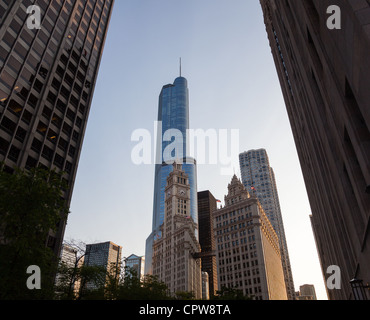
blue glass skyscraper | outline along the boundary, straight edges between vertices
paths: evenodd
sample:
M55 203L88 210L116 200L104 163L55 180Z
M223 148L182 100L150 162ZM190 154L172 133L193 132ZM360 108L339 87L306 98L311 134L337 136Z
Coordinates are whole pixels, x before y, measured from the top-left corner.
M189 97L187 84L187 80L180 75L172 84L164 85L159 97L158 122L157 142L154 189L153 216L152 232L147 239L146 243L145 266L145 273L151 273L152 265L152 251L153 241L161 236L160 227L164 221L165 192L166 178L172 170L172 165L173 161L182 162L182 167L189 178L190 190L191 194L190 199L190 215L194 222L198 224L196 164L195 158L187 157L187 129L189 129ZM195 237L199 238L197 232Z

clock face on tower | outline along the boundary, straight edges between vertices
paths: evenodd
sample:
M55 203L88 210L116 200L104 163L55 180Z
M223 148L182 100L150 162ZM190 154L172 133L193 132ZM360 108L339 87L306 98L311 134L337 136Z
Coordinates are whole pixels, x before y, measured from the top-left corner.
M186 192L184 191L186 190L180 189L179 191L179 195L184 196Z
M167 196L170 196L171 195L171 191L169 189L167 192Z

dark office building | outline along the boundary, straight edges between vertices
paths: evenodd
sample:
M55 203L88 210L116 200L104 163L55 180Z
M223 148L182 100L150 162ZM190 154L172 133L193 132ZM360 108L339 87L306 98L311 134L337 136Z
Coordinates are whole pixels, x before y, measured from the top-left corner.
M63 194L69 206L70 202L85 130L102 53L114 0L87 0L83 1L71 0L39 0L35 1L25 0L8 0L0 2L0 161L5 162L5 170L12 171L15 166L22 168L43 167L67 172L65 176L70 189ZM59 228L55 233L50 233L47 243L58 256L64 234L66 221L61 221Z
M202 261L202 271L208 273L209 283L209 293L210 297L215 294L218 289L217 272L217 266L216 257L214 254L216 248L215 245L215 240L213 230L213 217L212 213L217 210L217 201L214 197L210 191L202 191L198 193L198 210L199 232L199 242L201 246Z
M333 289L327 288L329 299L355 299L349 282L356 277L365 284L370 282L370 109L370 32L370 4L368 0L349 1L345 0L261 0L268 37L285 101L312 211L312 225L324 277L328 279L331 274L327 272L329 266L339 266L341 273L341 286Z

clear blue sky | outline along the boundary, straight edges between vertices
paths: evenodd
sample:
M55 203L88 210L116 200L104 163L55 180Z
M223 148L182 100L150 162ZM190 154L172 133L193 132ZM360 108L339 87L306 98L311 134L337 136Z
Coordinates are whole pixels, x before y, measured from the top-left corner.
M314 284L319 299L327 299L309 218L310 208L291 130L268 42L259 1L232 0L185 0L116 0L97 82L76 179L65 239L74 239L90 243L104 241L112 241L122 246L124 256L145 254L145 240L151 231L152 219L154 175L154 165L134 165L131 159L131 152L137 142L131 142L131 135L134 130L142 128L154 132L153 126L158 113L158 97L163 85L172 83L179 74L179 57L182 57L182 75L188 79L190 99L190 127L196 129L240 129L239 152L265 147L275 173L296 290L303 284ZM198 191L210 190L216 198L223 200L231 176L221 175L219 165L198 165ZM240 177L238 154L233 154L233 164L236 174Z

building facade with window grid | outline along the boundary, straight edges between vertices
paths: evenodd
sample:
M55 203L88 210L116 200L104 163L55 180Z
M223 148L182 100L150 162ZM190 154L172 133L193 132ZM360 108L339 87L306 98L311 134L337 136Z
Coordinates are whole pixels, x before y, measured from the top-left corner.
M315 0L295 1L261 0L267 34L285 102L304 178L312 212L311 220L324 278L327 278L327 268L333 264L341 269L341 289L327 290L329 299L347 300L353 298L350 280L354 278L363 280L365 284L370 282L370 185L370 89L370 36L369 32L370 14L370 0L351 1L341 0ZM333 5L340 10L340 29L330 29L327 22L333 13L328 14L328 8Z
M11 172L15 166L22 168L44 167L64 171L69 188L63 193L69 207L81 148L107 31L114 0L55 0L51 1L41 0L34 1L26 0L7 0L0 2L0 161L5 163L4 170ZM66 221L60 221L58 229L50 233L47 244L59 255L65 229ZM40 28L29 29L27 23L30 16L27 12L27 8L35 4L40 10Z
M256 300L288 300L281 259L281 254L277 235L258 200L254 195L252 198L239 179L234 175L228 187L228 193L225 197L225 205L213 213L214 225L214 234L216 241L216 254L218 270L218 283L219 289L226 287L242 290L244 295L252 297Z
M84 266L99 266L104 268L110 275L114 277L118 280L121 274L122 262L121 260L122 256L122 247L112 242L108 241L108 242L89 244L86 245L86 250L84 260ZM87 283L86 286L87 289L94 289L96 288L95 284L91 283Z
M284 275L286 283L288 299L291 300L295 300L295 290L291 267L288 249L282 216L276 183L275 176L273 169L270 165L268 155L265 149L259 149L255 150L251 150L239 154L240 170L243 184L247 190L256 195L273 227L279 239Z
M217 269L216 256L214 255L215 247L215 240L213 232L213 213L217 208L217 201L209 190L205 191L198 192L198 209L199 231L199 242L201 246L202 256L201 261L202 271L208 273L208 286L209 292L208 296L211 297L216 294L217 289L218 291L217 274Z

